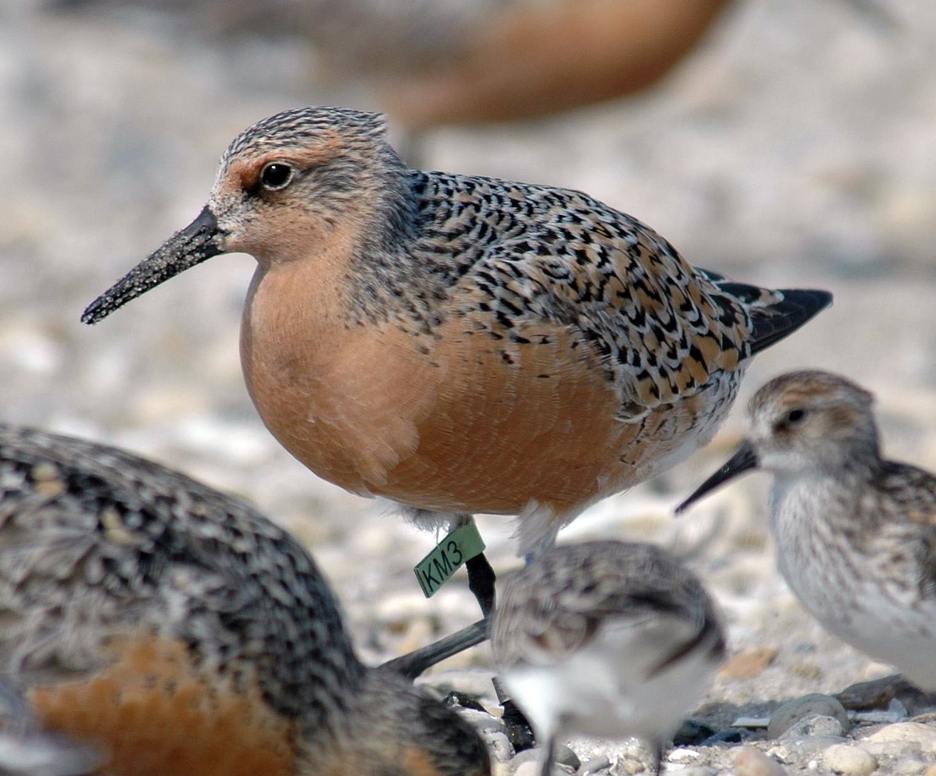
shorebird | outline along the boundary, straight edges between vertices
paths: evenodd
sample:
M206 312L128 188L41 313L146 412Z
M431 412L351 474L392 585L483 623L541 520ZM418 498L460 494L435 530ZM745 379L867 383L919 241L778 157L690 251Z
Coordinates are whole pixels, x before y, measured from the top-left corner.
M832 633L877 660L895 665L923 690L936 691L936 476L913 466L882 458L870 393L843 377L816 370L785 374L764 385L752 398L746 415L748 438L726 465L704 483L677 509L682 511L711 490L748 470L761 469L774 475L769 505L770 526L776 542L779 570L804 606Z
M711 599L695 576L664 550L648 544L601 541L555 547L506 579L492 623L491 643L502 680L531 723L542 746L541 776L551 776L555 747L560 736L576 733L615 738L639 736L651 745L653 773L659 774L662 744L676 730L687 710L702 697L725 653L724 637Z
M161 7L184 14L187 30L200 28L211 37L279 36L310 41L317 56L310 80L319 87L350 78L370 84L376 91L376 100L400 125L414 132L442 125L532 119L640 92L661 80L701 42L730 0L546 0L289 0L262 2L238 0L145 0L146 8ZM47 0L52 7L75 8L132 4L134 0Z
M107 446L0 424L0 673L18 683L41 729L102 753L100 772L133 776L366 774L370 776L489 776L490 767L483 741L465 720L394 672L367 668L357 659L345 631L338 605L311 557L292 537L240 502L162 467Z
M382 115L339 108L302 108L279 113L247 129L229 145L207 204L199 216L89 306L81 320L90 324L183 270L221 253L247 252L259 262L244 306L240 354L247 387L263 421L279 441L312 471L351 492L396 501L416 524L427 529L465 524L475 512L516 515L519 553L532 557L551 545L558 531L588 506L671 467L709 440L729 410L750 357L788 335L831 302L827 291L760 289L690 266L668 242L642 223L580 192L538 185L409 169L388 144ZM470 585L486 616L494 606L494 574L482 554L467 563Z

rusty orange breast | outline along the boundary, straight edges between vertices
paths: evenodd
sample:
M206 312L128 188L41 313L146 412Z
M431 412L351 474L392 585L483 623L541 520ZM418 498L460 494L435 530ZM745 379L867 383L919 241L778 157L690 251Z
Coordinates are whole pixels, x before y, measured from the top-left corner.
M194 672L183 644L174 641L132 639L113 643L114 661L92 677L36 685L27 694L41 722L48 729L94 745L107 758L99 773L127 776L257 776L288 776L296 773L292 724L271 710L256 687L233 688L229 677L218 676L214 682Z
M528 339L547 334L548 344L523 345L512 352L496 339L481 333L468 333L465 322L452 315L432 333L414 334L393 322L377 325L344 323L322 277L302 283L301 272L269 272L255 284L245 317L241 350L246 378L254 403L267 426L291 453L322 477L353 492L383 496L432 511L519 513L533 500L562 512L571 512L636 480L635 462L621 459L640 432L641 424L624 424L614 419L621 402L602 369L568 331L547 322L529 326Z

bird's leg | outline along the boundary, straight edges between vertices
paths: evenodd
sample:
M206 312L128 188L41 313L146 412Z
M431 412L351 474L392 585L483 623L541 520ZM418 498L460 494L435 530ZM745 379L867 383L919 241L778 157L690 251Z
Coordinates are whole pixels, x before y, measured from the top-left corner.
M466 561L465 565L468 575L468 588L474 595L481 609L483 615L487 619L493 611L495 606L495 587L496 575L485 554L482 553Z
M541 756L541 763L540 776L552 776L553 765L554 763L557 739L557 734L554 732L546 738Z
M651 752L651 765L649 772L654 776L660 776L662 763L662 743L657 739L649 740L648 742Z
M445 659L463 651L482 642L487 639L487 619L476 622L449 636L443 638L431 644L385 662L379 668L395 671L402 674L408 678L414 679L430 667Z
M502 709L502 720L508 739L516 752L524 751L535 746L536 742L532 727L526 718L510 697L499 678L495 676L492 681L499 704Z
M495 604L495 573L485 555L481 553L464 562L469 580L469 588L479 603L484 619L434 643L384 663L381 667L395 671L413 679L438 662L480 643L487 638L488 621ZM474 518L469 514L446 514L401 505L403 512L411 522L422 529L434 529L446 524L453 530L472 523Z

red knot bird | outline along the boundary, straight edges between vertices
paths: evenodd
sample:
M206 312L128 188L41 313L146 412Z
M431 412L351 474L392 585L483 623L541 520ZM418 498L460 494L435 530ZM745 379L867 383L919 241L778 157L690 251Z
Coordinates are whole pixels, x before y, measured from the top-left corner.
M394 672L363 667L352 650L335 599L311 557L292 537L240 502L163 467L109 447L32 430L0 426L0 672L17 683L41 729L102 753L101 772L125 776L262 775L489 776L489 759L481 738L465 720Z
M652 745L653 773L659 773L661 745L676 730L687 710L702 697L725 653L723 633L711 599L695 576L664 550L648 544L601 541L555 547L506 579L492 623L491 642L502 680L531 723L543 748L541 775L551 776L555 748L559 737L576 733L615 738L638 736Z
M334 80L362 79L374 87L378 103L402 126L415 130L454 124L531 119L629 95L656 84L700 44L730 0L509 0L250 0L145 0L146 8L163 7L185 14L186 29L200 28L216 40L220 34L242 39L260 34L308 40L316 54L312 80L320 87ZM132 4L135 0L45 0L51 7L75 8Z
M801 371L783 375L765 384L753 397L747 411L747 439L735 455L678 508L680 512L719 485L747 471L759 468L774 475L769 508L770 526L775 539L780 571L799 600L833 634L874 658L894 665L923 690L936 691L936 477L922 469L882 458L870 393L843 377L819 371Z
M558 531L590 505L667 469L707 442L727 414L751 356L789 335L831 302L830 293L812 290L765 290L690 266L667 241L639 221L578 191L485 178L409 169L390 146L382 115L341 108L302 108L279 113L248 128L226 149L214 188L201 214L90 305L81 319L91 324L176 274L221 253L247 252L258 260L243 314L240 352L246 384L262 419L287 450L320 476L356 494L384 497L400 505L417 525L428 529L465 524L473 513L516 515L519 552L530 557L551 546ZM494 575L483 554L468 562L469 583L486 615L494 604Z

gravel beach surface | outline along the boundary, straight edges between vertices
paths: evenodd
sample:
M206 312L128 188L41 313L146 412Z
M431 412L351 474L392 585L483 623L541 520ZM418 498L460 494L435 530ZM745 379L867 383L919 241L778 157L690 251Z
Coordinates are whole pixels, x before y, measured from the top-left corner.
M161 287L92 328L77 321L86 304L200 210L226 143L250 122L290 106L332 103L378 108L361 84L322 86L313 79L314 52L301 40L214 37L188 30L183 19L143 9L53 14L26 0L0 6L0 403L3 420L115 443L243 496L300 537L318 558L344 604L363 658L376 664L478 619L462 573L433 599L425 601L411 571L434 541L391 515L387 506L351 496L316 478L281 450L259 421L243 387L238 358L239 315L254 261L245 255L220 258ZM653 93L532 124L432 130L418 140L422 167L561 185L586 191L658 228L693 263L763 286L828 288L836 303L799 333L761 355L749 371L740 402L772 376L793 368L814 367L843 373L876 393L886 452L893 457L936 470L936 151L936 5L889 0L894 26L882 26L844 0L749 0L732 9L697 53ZM675 520L671 509L725 459L740 437L740 404L714 443L672 472L594 507L559 537L563 541L612 537L656 541L682 555L718 598L728 629L731 660L665 760L666 773L690 776L838 773L936 774L936 721L913 691L878 698L872 685L829 700L853 684L891 673L824 632L801 608L776 572L765 520L766 476L747 477ZM440 665L421 681L441 691L461 689L495 712L489 649L484 645ZM564 772L627 774L643 769L647 754L638 744L575 740ZM488 736L501 774L533 772L529 754L514 758L496 716L465 711ZM508 519L482 516L479 525L498 571L515 567Z

